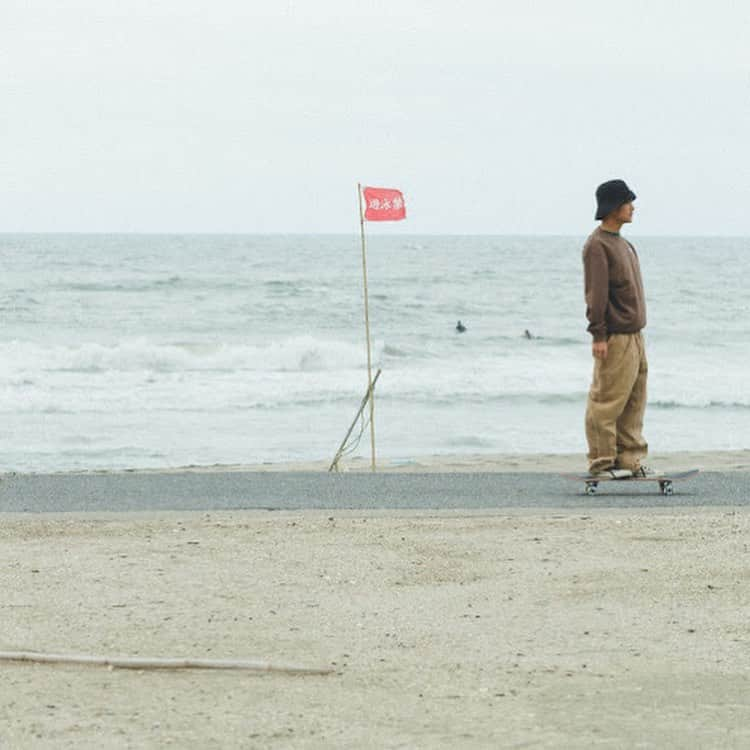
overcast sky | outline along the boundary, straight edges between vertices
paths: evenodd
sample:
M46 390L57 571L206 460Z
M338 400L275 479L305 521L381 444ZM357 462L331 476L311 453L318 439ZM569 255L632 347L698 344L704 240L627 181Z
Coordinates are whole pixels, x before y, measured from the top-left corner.
M593 224L594 188L603 180L622 176L638 194L635 234L750 234L750 4L745 0L516 1L494 0L360 0L0 0L0 231L357 232L356 182L403 189L407 200L408 221L371 231L586 234Z

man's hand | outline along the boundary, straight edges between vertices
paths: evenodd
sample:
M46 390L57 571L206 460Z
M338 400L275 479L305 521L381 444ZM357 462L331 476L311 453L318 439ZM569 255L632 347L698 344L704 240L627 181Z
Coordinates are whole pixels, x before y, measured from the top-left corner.
M593 342L592 347L592 351L593 357L597 359L606 360L608 351L608 345L607 341L601 341L597 342Z

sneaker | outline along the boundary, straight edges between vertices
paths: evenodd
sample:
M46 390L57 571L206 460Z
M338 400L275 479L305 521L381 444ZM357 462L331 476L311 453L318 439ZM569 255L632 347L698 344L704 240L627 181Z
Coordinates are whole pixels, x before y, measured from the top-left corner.
M611 468L610 469L606 469L595 472L590 472L589 474L592 478L607 479L625 479L633 476L633 472L627 469Z
M642 465L632 472L632 477L647 478L660 476L660 472L652 467L646 465Z

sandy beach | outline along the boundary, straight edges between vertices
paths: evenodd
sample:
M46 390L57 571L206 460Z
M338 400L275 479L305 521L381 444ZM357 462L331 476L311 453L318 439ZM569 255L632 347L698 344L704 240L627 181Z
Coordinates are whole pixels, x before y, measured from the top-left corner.
M586 472L586 457L581 453L539 453L535 454L444 454L405 458L377 457L377 471L385 473L508 473L512 472L537 473ZM704 471L750 471L750 449L744 450L656 452L649 456L649 461L659 468L676 471L698 468ZM175 467L175 470L183 471L187 469L199 472L223 471L292 472L328 471L331 464L331 459L322 459L314 461L297 461L237 464L230 465ZM343 459L337 469L342 472L371 472L370 457L357 457ZM152 470L141 470L164 474L164 469Z
M116 514L4 514L0 525L2 586L0 649L151 657L250 658L335 670L326 676L194 671L133 671L92 667L4 663L0 691L0 746L42 748L273 747L284 748L747 747L750 742L750 634L747 589L750 578L750 512L746 508L667 510L356 512L172 512Z

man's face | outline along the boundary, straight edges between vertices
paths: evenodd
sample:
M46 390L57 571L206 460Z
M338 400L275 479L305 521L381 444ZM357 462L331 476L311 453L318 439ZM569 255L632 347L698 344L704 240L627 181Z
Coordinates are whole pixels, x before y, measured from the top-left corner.
M635 211L633 202L629 202L622 205L614 214L616 220L622 223L631 223L633 219L634 209Z

